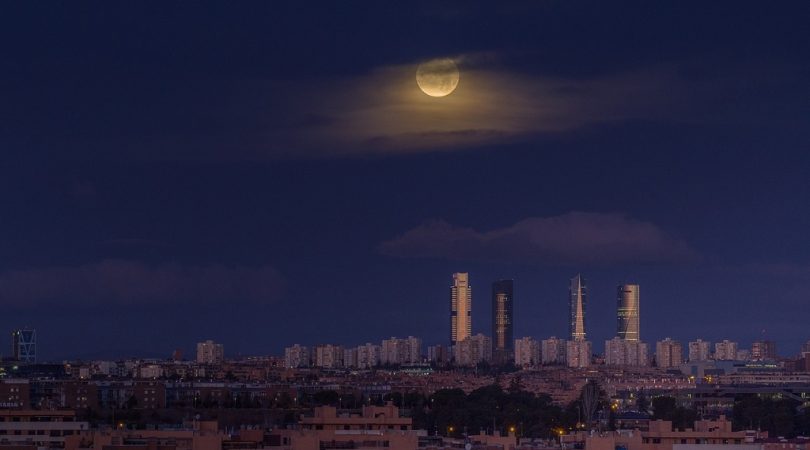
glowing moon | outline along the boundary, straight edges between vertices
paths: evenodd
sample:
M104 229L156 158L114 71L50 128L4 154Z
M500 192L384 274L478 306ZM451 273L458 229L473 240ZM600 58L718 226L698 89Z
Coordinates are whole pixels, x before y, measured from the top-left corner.
M442 59L436 59L425 62L419 65L416 72L416 81L420 89L426 94L433 97L443 97L448 95L456 89L459 81L459 72L455 63L451 59L446 58Z

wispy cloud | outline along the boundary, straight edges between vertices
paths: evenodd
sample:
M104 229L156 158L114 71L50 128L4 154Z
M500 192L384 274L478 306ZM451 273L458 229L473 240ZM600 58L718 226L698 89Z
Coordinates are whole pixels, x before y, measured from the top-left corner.
M484 231L455 226L441 220L427 222L379 246L379 250L386 255L409 258L421 257L481 261L532 262L555 265L634 263L668 263L695 260L699 258L698 252L682 240L674 237L652 223L632 219L622 214L573 212L558 216L530 218L522 220L506 228Z
M89 306L103 304L121 306L138 306L185 303L191 305L202 305L212 303L265 303L278 301L283 293L284 279L273 267L229 267L221 265L189 266L172 263L151 266L139 262L119 260L105 260L97 263L75 266L67 266L8 271L0 275L0 294L6 306L26 308L64 305L77 306Z
M268 131L267 151L272 152L322 155L403 153L458 149L522 139L538 134L564 132L588 125L634 118L650 118L672 109L674 83L669 72L661 69L617 75L595 80L571 80L539 77L496 68L490 55L462 55L455 58L461 62L461 80L453 94L439 98L429 97L420 91L414 77L417 64L384 67L366 75L339 81L314 82L309 86L293 90L302 92L287 111L286 125ZM307 120L317 116L317 121Z
M762 119L759 110L778 115L784 97L758 108L739 109L736 102L746 99L752 104L750 82L736 76L743 71L771 89L799 84L780 67L763 75L747 67L694 73L689 64L666 63L597 73L586 77L555 75L532 69L531 59L543 57L534 53L501 55L496 52L442 55L457 60L461 75L457 89L447 97L436 98L425 95L418 87L414 76L420 61L382 66L367 72L325 77L250 79L224 84L218 80L202 80L161 94L161 108L155 111L153 102L135 92L118 92L115 86L96 86L39 93L74 104L115 96L129 108L107 110L109 105L92 104L69 125L60 121L47 124L48 133L31 138L31 142L48 147L55 140L68 147L82 147L82 153L109 158L217 160L230 159L326 158L359 155L379 156L441 151L456 151L488 145L527 141L541 135L569 136L570 132L593 126L639 120L709 123L747 123ZM96 131L98 111L103 111L105 127ZM34 109L18 120L40 119ZM140 111L137 124L131 120L132 111ZM76 196L92 196L77 189Z

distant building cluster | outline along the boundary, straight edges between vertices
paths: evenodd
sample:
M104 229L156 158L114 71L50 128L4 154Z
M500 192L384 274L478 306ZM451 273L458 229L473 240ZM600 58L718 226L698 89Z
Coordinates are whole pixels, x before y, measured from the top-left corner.
M563 366L575 369L587 368L595 364L616 367L654 367L677 370L691 364L692 373L723 362L747 361L770 367L779 359L775 342L764 339L753 343L750 349L742 349L737 342L725 339L714 343L701 339L683 343L668 337L651 345L641 340L640 289L639 284L621 284L616 289L616 335L604 342L604 351L599 356L588 336L588 291L586 279L579 273L569 280L567 304L569 311L568 323L569 333L565 339L554 336L539 340L530 336L514 337L514 281L510 279L495 280L491 286L491 333L472 333L472 288L468 272L453 273L449 294L449 343L425 346L419 337L391 337L380 342L351 346L330 343L311 346L296 344L285 349L282 361L286 368L357 369L366 370L381 367L418 366L422 365L472 367L482 364L495 365L513 364L517 367ZM12 351L10 360L28 364L37 363L37 333L32 327L12 330ZM223 343L207 340L197 343L194 361L201 366L221 365L226 361ZM138 367L143 378L159 378L165 374L159 365ZM803 348L796 367L810 369L810 343ZM100 372L114 375L117 369L101 367ZM179 350L172 356L173 361L183 359Z
M346 347L330 344L318 345L311 348L297 344L286 348L284 354L285 367L292 368L317 367L322 368L350 368L367 369L379 366L394 365L420 364L424 362L421 339L411 336L405 338L392 337L384 340L379 344L366 343L356 347Z
M587 323L588 288L586 280L580 273L570 279L568 287L569 331L567 339L554 336L540 340L528 336L514 338L514 280L505 279L493 282L491 300L491 335L472 332L472 287L468 272L453 273L450 289L449 345L430 345L423 352L421 339L414 337L385 339L379 344L368 343L355 347L328 344L315 346L311 348L297 344L285 349L284 360L288 368L314 367L367 369L380 366L431 364L438 365L475 366L482 363L499 365L510 364L525 368L551 365L585 369L598 361L606 366L629 367L656 367L676 370L686 363L705 363L717 361L764 361L777 359L776 346L772 341L764 340L753 344L750 350L738 349L738 343L727 340L714 343L700 339L690 342L685 346L677 340L665 338L652 346L641 340L641 290L639 284L622 284L616 288L616 336L605 341L603 357L595 359L593 343L588 340Z
M657 367L667 369L677 369L684 364L719 361L765 361L777 358L775 343L765 340L754 343L750 351L739 349L736 342L725 340L714 343L700 339L684 344L669 337L651 345L641 340L640 289L639 284L621 284L616 289L616 335L604 343L604 354L596 355L594 345L588 338L588 289L586 280L580 273L570 279L568 292L569 332L566 338L551 337L540 340L530 337L514 337L514 281L510 279L495 280L491 287L491 334L472 333L472 288L468 272L453 273L449 296L449 343L426 346L424 353L421 339L414 337L385 339L379 344L368 343L355 347L327 344L308 347L297 344L285 349L284 362L288 368L346 368L367 369L379 366L419 365L424 364L464 366L513 364L524 368L551 365L575 368L587 368L597 362L606 366L627 367Z

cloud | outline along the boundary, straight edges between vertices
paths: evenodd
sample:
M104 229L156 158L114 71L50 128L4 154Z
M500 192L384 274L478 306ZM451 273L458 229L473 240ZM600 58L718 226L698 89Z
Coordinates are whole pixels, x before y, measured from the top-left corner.
M766 75L745 66L706 69L702 62L667 62L574 76L544 71L534 63L543 55L517 51L503 52L491 51L432 56L454 58L461 71L458 88L447 97L433 98L421 92L414 79L419 60L330 75L281 78L248 78L225 84L220 80L203 79L167 90L121 91L118 84L94 84L68 87L56 85L16 93L10 104L23 105L12 115L20 123L40 123L45 132L31 136L14 134L25 131L25 127L10 127L6 143L49 149L58 146L90 159L185 160L211 161L333 158L348 156L380 156L469 149L527 141L542 135L568 139L576 130L637 120L703 124L758 123L764 118L753 111L768 111L768 119L790 115L788 92L765 102L749 87L754 84L781 93L784 86L800 86L789 67L768 65ZM67 123L58 114L40 115L41 108L67 109L85 104ZM37 104L27 101L31 96L44 98ZM757 107L739 108L743 102ZM740 72L756 79L739 78Z
M379 246L379 251L387 255L406 258L439 258L455 260L529 262L557 265L630 263L662 263L690 261L699 258L698 253L685 242L670 235L654 224L629 218L621 214L572 212L558 216L524 219L509 227L482 232L469 228L458 227L441 220L427 222Z
M458 87L452 94L440 98L430 97L421 92L415 81L414 74L418 63L382 67L370 73L341 80L312 81L308 86L263 87L259 90L296 92L293 106L283 109L285 118L269 117L267 122L283 125L267 129L266 149L269 154L292 156L325 156L329 155L411 153L466 148L525 139L534 135L566 132L590 125L638 118L651 119L676 110L678 83L673 80L672 72L663 69L647 70L607 76L599 79L563 79L526 74L499 67L493 55L472 54L453 57L460 63L461 77ZM306 118L318 117L317 122Z
M172 263L150 266L137 262L121 260L105 260L97 263L83 265L8 271L0 275L0 295L7 306L30 307L63 305L76 306L110 305L121 306L139 306L182 303L192 305L246 303L257 304L278 301L283 293L284 282L281 275L272 267L227 267L222 265L188 266Z

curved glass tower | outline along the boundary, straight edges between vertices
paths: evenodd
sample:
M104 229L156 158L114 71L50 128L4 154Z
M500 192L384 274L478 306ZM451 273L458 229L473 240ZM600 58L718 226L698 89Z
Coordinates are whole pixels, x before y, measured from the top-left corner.
M630 341L639 341L639 285L635 284L619 285L617 291L617 337Z

